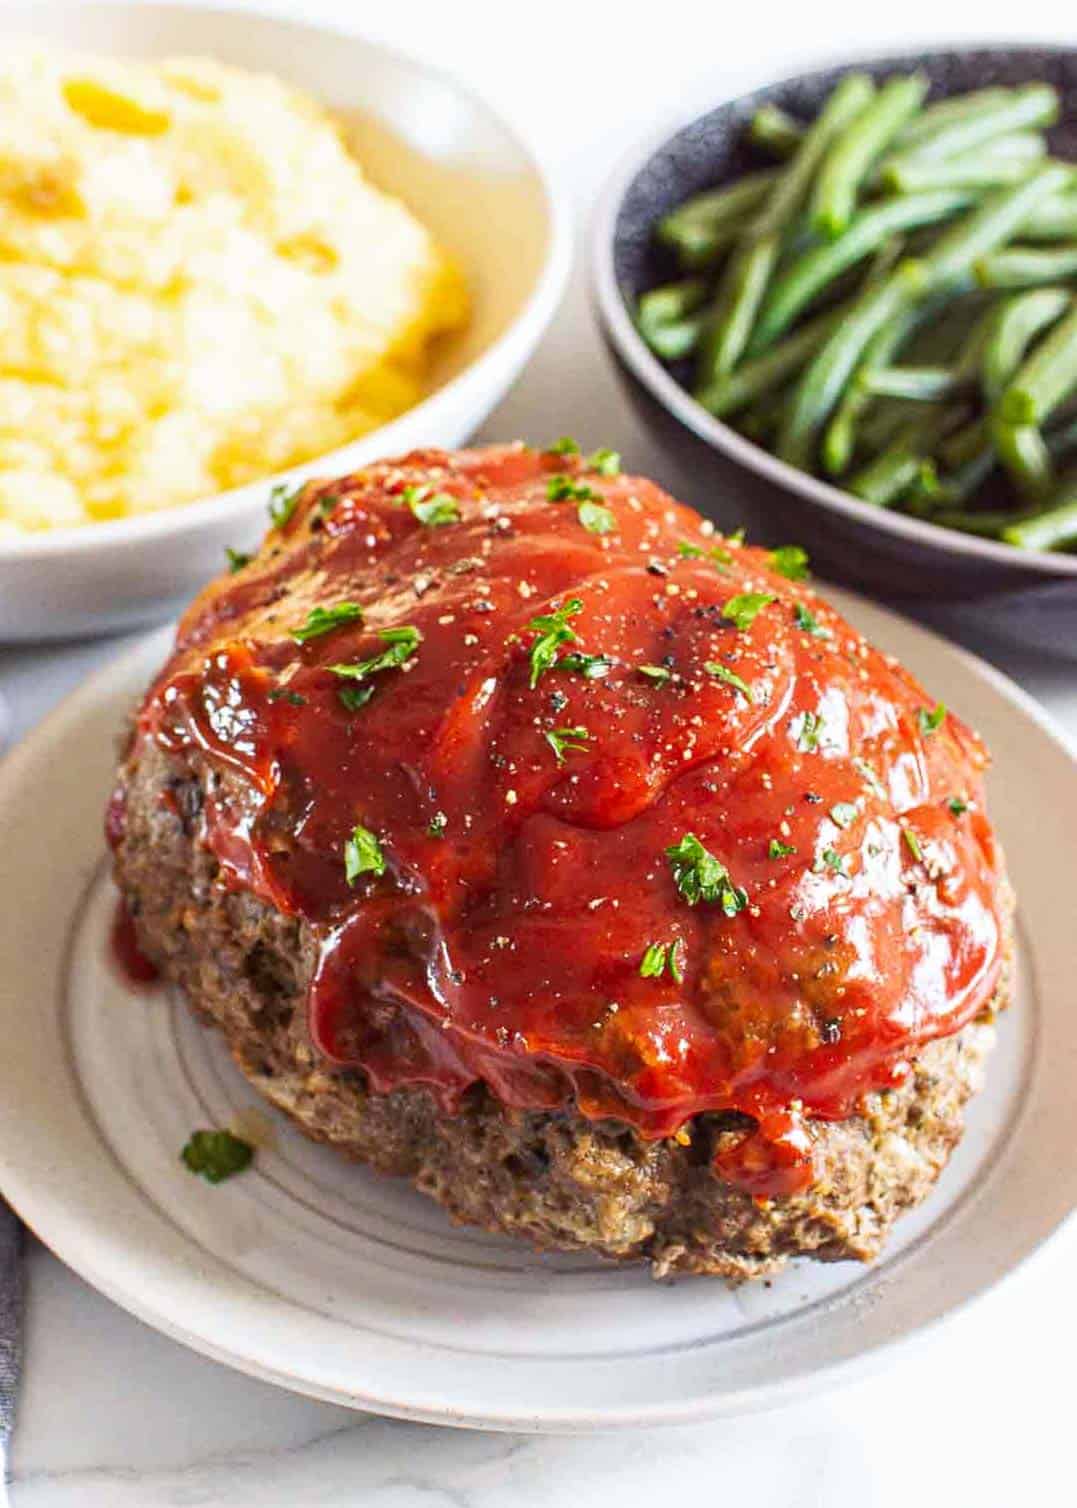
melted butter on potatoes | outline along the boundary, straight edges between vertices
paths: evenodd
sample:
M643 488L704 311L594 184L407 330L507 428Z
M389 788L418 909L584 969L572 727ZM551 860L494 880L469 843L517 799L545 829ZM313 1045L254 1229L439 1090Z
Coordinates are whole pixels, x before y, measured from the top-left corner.
M467 300L459 277L421 224L399 203L369 185L331 118L315 101L278 81L204 61L133 62L54 54L25 54L0 62L0 536L171 507L255 479L354 439L410 407L422 396L431 339L462 324Z

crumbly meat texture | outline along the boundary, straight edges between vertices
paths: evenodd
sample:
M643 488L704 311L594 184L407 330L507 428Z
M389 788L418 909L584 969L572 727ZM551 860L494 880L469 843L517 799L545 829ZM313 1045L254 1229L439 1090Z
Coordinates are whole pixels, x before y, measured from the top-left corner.
M127 758L120 777L125 793L125 832L115 854L115 875L133 916L139 944L203 1019L221 1030L238 1065L252 1084L310 1136L384 1173L405 1177L442 1204L455 1220L524 1239L539 1248L585 1250L618 1260L649 1261L656 1276L700 1272L736 1282L773 1273L791 1256L869 1261L877 1255L896 1217L926 1197L962 1134L964 1106L979 1088L994 1033L990 1018L1010 1000L1008 966L989 1009L957 1035L926 1046L902 1088L870 1097L863 1114L842 1122L813 1121L817 1180L802 1194L762 1202L716 1177L709 1164L721 1144L744 1136L754 1124L741 1114L704 1114L689 1122L682 1140L647 1141L627 1124L564 1112L513 1112L476 1084L451 1116L423 1088L371 1094L361 1072L331 1067L316 1057L307 1028L306 988L317 950L310 929L246 892L222 884L216 860L198 840L205 797L230 785L229 799L243 799L242 779L201 761L186 762L144 739Z

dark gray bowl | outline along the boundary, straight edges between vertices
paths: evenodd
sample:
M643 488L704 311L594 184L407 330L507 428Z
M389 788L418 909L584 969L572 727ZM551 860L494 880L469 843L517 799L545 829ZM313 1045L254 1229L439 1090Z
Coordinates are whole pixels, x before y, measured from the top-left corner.
M1002 637L1077 656L1077 555L1020 552L1002 543L948 531L930 523L868 505L843 490L787 465L706 412L652 355L635 330L629 311L639 293L670 276L670 268L651 233L657 219L686 197L739 175L760 159L743 145L746 124L759 105L770 101L810 118L843 73L865 68L877 78L918 68L930 76L934 98L995 84L1015 84L1037 78L1053 82L1063 96L1063 121L1051 135L1054 152L1077 159L1077 49L1006 46L956 49L854 61L791 78L720 105L674 131L666 130L632 155L615 176L601 201L593 232L593 289L601 327L644 419L677 454L679 463L704 481L711 514L720 523L759 519L770 536L777 532L807 544L821 572L916 609L940 600L967 604L972 618L985 617Z

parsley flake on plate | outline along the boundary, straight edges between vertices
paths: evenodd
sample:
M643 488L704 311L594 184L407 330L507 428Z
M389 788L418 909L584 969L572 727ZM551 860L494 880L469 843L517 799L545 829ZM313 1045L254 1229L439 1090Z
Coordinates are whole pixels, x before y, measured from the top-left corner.
M770 552L769 563L772 570L793 581L802 581L808 577L809 558L807 553L800 545L785 545L777 548Z
M963 815L969 808L969 803L963 798L959 796L952 796L947 802L948 809L954 817Z
M794 606L794 620L797 627L812 636L822 638L831 638L831 631L819 623L813 613L802 602L796 602Z
M604 655L592 655L577 651L571 651L558 658L552 668L558 671L580 674L586 679L601 679L607 676L613 667L614 663L613 659Z
M608 534L616 528L616 520L612 511L605 505L591 501L583 501L578 504L577 516L580 523L588 532L600 535Z
M619 475L621 471L621 456L617 451L604 447L595 450L588 459L586 465L592 470L602 475L611 477Z
M558 649L562 644L576 641L578 636L567 621L582 611L583 603L579 598L572 598L549 614L540 615L532 619L527 625L528 630L535 632L538 636L532 645L530 653L530 685L533 690L540 677L556 663Z
M563 473L558 473L548 478L546 485L546 498L551 501L580 501L595 500L600 497L588 484L576 481L573 477Z
M226 547L226 556L230 573L235 574L249 564L253 557L251 554L235 550L230 547Z
M376 686L372 683L366 685L352 686L343 686L338 689L338 698L341 704L349 711L357 711L363 707L375 693Z
M678 843L664 850L670 863L675 885L682 896L693 906L703 902L718 902L727 916L733 917L748 905L748 897L744 890L735 886L725 866L706 849L694 833L686 833Z
M743 695L749 703L754 703L754 694L750 685L741 677L722 663L714 661L707 661L704 666L705 671L714 678L728 685Z
M684 941L678 938L672 943L649 943L645 951L639 967L639 975L644 978L661 978L667 969L676 983L683 983L684 971Z
M340 677L360 681L375 673L399 667L406 663L415 652L423 637L419 629L411 625L404 625L399 627L380 630L378 636L387 647L377 655L352 664L335 664L327 667L330 672Z
M728 600L721 608L721 616L733 624L739 631L746 631L764 607L776 600L774 594L759 592L749 592L736 595Z
M673 670L665 665L645 664L637 667L640 674L657 683L665 683L671 680L673 676Z
M944 723L947 713L946 705L940 702L931 710L922 707L918 709L918 721L920 732L926 737L935 733Z
M268 505L268 513L273 526L278 529L283 529L294 515L302 493L302 486L289 487L285 484L277 484L271 489Z
M362 622L363 614L361 607L356 603L349 601L343 601L329 607L315 606L309 611L306 623L292 631L291 637L298 643L303 643L326 634L347 623Z
M356 824L344 847L345 876L348 884L352 886L363 873L371 873L379 877L385 873L386 859L380 843L375 834L360 824Z
M434 491L426 484L414 484L404 487L402 495L403 501L420 523L428 527L437 527L460 522L460 513L457 500L447 493Z
M250 1144L227 1130L213 1130L203 1129L194 1131L181 1151L181 1160L191 1173L200 1175L213 1185L247 1169L253 1160L254 1150Z
M569 436L561 436L546 448L546 453L558 455L578 455L581 448L577 441Z
M554 752L558 764L564 764L566 751L585 751L590 737L588 730L582 726L556 728L545 732L544 737Z
M768 847L768 857L771 859L778 859L790 856L796 853L796 849L794 845L787 844L776 838L771 838Z
M824 867L834 873L844 876L843 860L834 848L828 848L822 850L816 867L817 871Z
M445 836L448 820L446 814L439 810L434 815L428 824L426 830L427 835L433 838L441 839Z
M796 736L796 747L802 752L816 752L819 747L819 738L824 725L824 720L821 715L810 711L805 711L802 715L799 729Z

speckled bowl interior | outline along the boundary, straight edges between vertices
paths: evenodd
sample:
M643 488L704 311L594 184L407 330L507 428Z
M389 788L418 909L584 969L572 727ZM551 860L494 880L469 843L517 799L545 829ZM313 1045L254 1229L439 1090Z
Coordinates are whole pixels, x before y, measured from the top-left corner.
M628 309L639 293L677 274L673 262L652 236L656 220L687 197L732 180L767 160L745 143L747 122L762 103L775 103L801 117L811 118L842 75L863 68L879 80L919 68L930 78L932 100L996 84L1015 85L1037 79L1053 83L1063 98L1062 122L1049 133L1053 153L1077 160L1077 49L984 47L855 60L773 84L715 107L653 146L625 169L599 217L595 256L597 298L604 330L640 404L661 431L665 445L684 446L698 468L708 449L715 465L715 481L729 481L731 463L760 510L783 524L791 504L800 514L800 536L815 544L832 575L896 596L952 590L958 597L975 598L1003 592L1027 596L1030 587L1050 592L1051 642L1077 643L1077 557L1018 552L993 541L982 541L902 516L881 513L830 484L792 470L691 403L679 403L660 367L624 319L611 319L611 297ZM681 384L689 378L687 364L670 372ZM870 553L872 569L864 574L865 551ZM613 274L602 282L602 261ZM805 499L818 506L805 511Z

